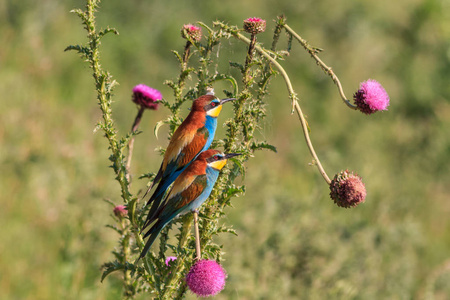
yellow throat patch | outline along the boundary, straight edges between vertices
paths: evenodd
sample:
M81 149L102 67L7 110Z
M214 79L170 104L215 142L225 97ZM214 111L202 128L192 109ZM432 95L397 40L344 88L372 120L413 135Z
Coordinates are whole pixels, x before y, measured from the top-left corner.
M214 161L210 163L209 162L209 166L210 166L218 170L221 170L226 164L227 160L225 158L224 160Z
M220 105L216 107L208 111L207 110L207 115L209 115L209 116L217 118L219 115L221 111L222 107L222 105Z

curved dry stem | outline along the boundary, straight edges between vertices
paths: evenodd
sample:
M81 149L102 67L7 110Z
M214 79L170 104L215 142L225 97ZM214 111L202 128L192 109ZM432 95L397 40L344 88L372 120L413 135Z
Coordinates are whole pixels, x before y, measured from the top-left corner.
M314 164L316 165L319 170L320 173L327 183L328 184L332 183L331 182L330 178L329 178L319 160L313 146L309 136L307 123L304 116L300 106L296 100L295 104L295 109L302 125L302 127L306 142L310 151L311 155L312 155L314 160Z
M287 25L283 24L282 26L286 29L286 31L298 40L299 42L317 63L327 75L329 75L337 86L339 91L340 96L345 104L352 109L357 110L357 106L350 103L350 102L346 97L344 93L342 85L337 77L330 67L329 67L318 57L317 53L319 50L310 46L306 41Z
M270 61L278 70L282 76L285 81L292 103L293 108L297 113L302 126L303 132L307 145L312 156L314 160L314 164L318 167L320 173L327 183L328 184L332 183L325 171L315 151L310 138L308 129L308 125L305 118L300 106L298 102L298 98L293 89L292 84L289 77L283 67L272 57L260 46L256 44L255 48L258 52ZM236 32L232 32L233 36L249 44L251 41L242 35Z

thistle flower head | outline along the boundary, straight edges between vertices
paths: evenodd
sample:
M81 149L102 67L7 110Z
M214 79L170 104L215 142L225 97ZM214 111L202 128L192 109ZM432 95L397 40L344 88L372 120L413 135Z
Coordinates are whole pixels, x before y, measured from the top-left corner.
M343 207L348 208L357 206L360 203L365 201L366 193L365 186L360 177L356 174L350 173L348 170L337 173L331 182L330 187L330 196L339 207Z
M360 111L366 114L371 114L381 110L387 110L390 101L389 96L381 84L374 80L370 79L361 83L358 91L354 95L354 99L355 103Z
M121 219L127 216L128 212L125 205L117 205L113 210L114 215L120 219Z
M200 41L202 36L201 29L200 27L190 24L184 24L181 31L181 35L184 39L188 39L188 37L189 37L196 42L198 42Z
M243 26L245 31L252 34L257 34L265 31L266 27L266 21L260 18L249 18L245 20L244 19L244 24Z
M145 108L155 110L158 108L158 101L162 99L162 95L160 91L157 90L147 86L143 84L139 84L133 88L133 92L132 101L137 104Z
M191 291L197 295L197 296L204 297L212 296L217 294L225 287L226 274L224 270L220 264L213 260L199 260L192 266L188 273L186 277L186 282Z
M170 256L166 258L165 263L166 266L170 267L172 261L178 260L176 259L178 258L174 256Z

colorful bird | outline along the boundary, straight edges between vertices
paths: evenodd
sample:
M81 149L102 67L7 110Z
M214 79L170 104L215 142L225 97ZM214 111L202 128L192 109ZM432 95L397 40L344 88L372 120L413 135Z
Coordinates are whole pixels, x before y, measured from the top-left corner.
M240 155L235 153L225 154L217 150L210 149L203 152L184 170L176 180L164 200L153 215L149 215L142 229L143 230L154 222L153 226L144 234L144 239L150 236L143 249L140 258L144 257L160 232L171 220L180 215L196 210L209 196L218 177L220 171L225 165L228 159L235 156Z
M219 100L213 95L205 95L194 100L191 111L187 117L174 133L167 148L160 168L149 190L158 182L159 184L147 203L147 205L154 202L149 212L149 216L153 215L159 206L162 199L165 193L168 188L188 165L203 151L208 149L213 141L217 124L217 118L221 111L223 104L236 99L230 98Z

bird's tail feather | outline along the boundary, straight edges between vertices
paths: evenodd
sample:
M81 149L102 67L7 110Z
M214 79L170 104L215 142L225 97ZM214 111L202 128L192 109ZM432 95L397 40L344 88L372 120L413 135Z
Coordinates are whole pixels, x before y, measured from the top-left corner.
M154 242L161 231L165 226L168 222L163 222L160 220L154 224L144 236L144 239L149 236L150 236L145 245L141 253L139 258L144 258L147 253Z
M162 200L165 193L161 194L153 200L153 203L148 214L147 215L146 221L145 221L143 226L142 229L143 230L149 226L155 219L159 212L161 207L160 206Z
M154 220L160 210L161 203L166 193L170 186L177 177L178 177L179 173L178 173L171 175L169 178L161 180L159 184L154 192L148 201L146 205L148 205L152 204L152 205L143 226L142 230L149 226Z
M163 174L162 169L162 164L158 172L152 182L152 183L147 189L145 193L141 199L145 199L150 190L158 183L159 183L161 179Z
M178 170L166 177L162 178L161 179L159 183L154 192L148 201L146 205L148 205L153 202L158 198L163 196L169 188L172 183L176 180L181 173L182 170Z

